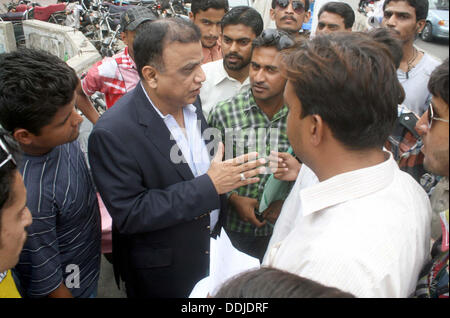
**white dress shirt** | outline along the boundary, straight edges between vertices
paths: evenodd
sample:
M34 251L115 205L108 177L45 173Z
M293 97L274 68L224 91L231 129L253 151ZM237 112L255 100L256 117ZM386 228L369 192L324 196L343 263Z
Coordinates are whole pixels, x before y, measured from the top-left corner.
M248 76L243 83L229 76L223 65L223 59L221 59L216 61L204 64L202 66L206 79L202 86L200 93L200 97L202 104L202 109L206 119L210 112L218 103L226 100L246 90L250 87L250 82Z
M184 130L181 128L173 116L170 114L164 116L157 107L155 107L142 84L141 84L142 88L151 104L160 117L162 118L172 137L176 142L183 155L183 158L173 158L171 159L180 160L185 159L189 166L195 178L207 173L211 164L209 154L203 138L202 139L200 122L197 118L196 107L191 104L184 107L183 111L185 126ZM210 230L213 231L215 226L218 221L219 214L219 210L213 210L210 215Z
M428 259L430 240L431 207L426 193L414 179L399 169L391 154L389 159L378 165L338 175L322 182L319 181L311 169L303 165L292 191L285 202L280 216L276 223L263 264L291 272L331 287L335 287L359 297L407 297L413 293L421 268Z

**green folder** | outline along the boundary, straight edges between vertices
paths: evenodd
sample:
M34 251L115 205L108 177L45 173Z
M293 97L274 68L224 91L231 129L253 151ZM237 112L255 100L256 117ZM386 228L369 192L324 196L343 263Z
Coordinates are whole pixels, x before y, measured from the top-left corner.
M289 194L293 185L296 182L282 181L275 178L273 173L269 178L265 185L259 208L259 214L261 214L269 207L272 202L279 200L285 200ZM292 155L295 155L291 146L287 152Z

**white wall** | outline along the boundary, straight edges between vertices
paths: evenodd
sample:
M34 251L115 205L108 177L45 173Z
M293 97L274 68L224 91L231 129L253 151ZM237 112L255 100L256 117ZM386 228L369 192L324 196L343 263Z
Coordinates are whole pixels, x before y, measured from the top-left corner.
M16 50L16 45L13 26L11 22L0 22L0 54L4 53L8 53Z
M26 44L28 48L42 49L59 57L67 62L76 71L78 75L90 68L92 64L100 60L101 56L95 48L83 34L70 27L63 26L32 19L23 22L23 26Z

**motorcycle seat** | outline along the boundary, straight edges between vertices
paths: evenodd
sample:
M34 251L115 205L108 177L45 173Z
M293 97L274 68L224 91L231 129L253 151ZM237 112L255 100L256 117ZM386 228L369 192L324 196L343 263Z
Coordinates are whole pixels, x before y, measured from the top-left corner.
M24 20L26 16L26 12L7 12L9 13L0 14L0 18L5 21L17 21Z
M115 14L119 13L120 14L125 11L130 7L128 6L121 6L113 5L109 5L109 10L110 14Z
M48 21L48 18L49 20L51 14L60 11L65 11L66 5L65 3L61 3L57 4L54 4L43 7L35 7L34 10L34 19L40 20L43 21Z

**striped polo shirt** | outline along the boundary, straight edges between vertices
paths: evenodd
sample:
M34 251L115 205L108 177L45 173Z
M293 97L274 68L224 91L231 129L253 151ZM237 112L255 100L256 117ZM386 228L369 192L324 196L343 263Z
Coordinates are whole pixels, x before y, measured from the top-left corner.
M100 251L101 237L100 216L94 186L87 167L83 153L77 140L54 148L51 152L42 156L31 156L25 154L20 168L27 191L27 205L33 217L33 224L27 229L28 237L16 268L22 286L27 297L44 297L64 283L75 297L89 297L97 288L100 266Z

